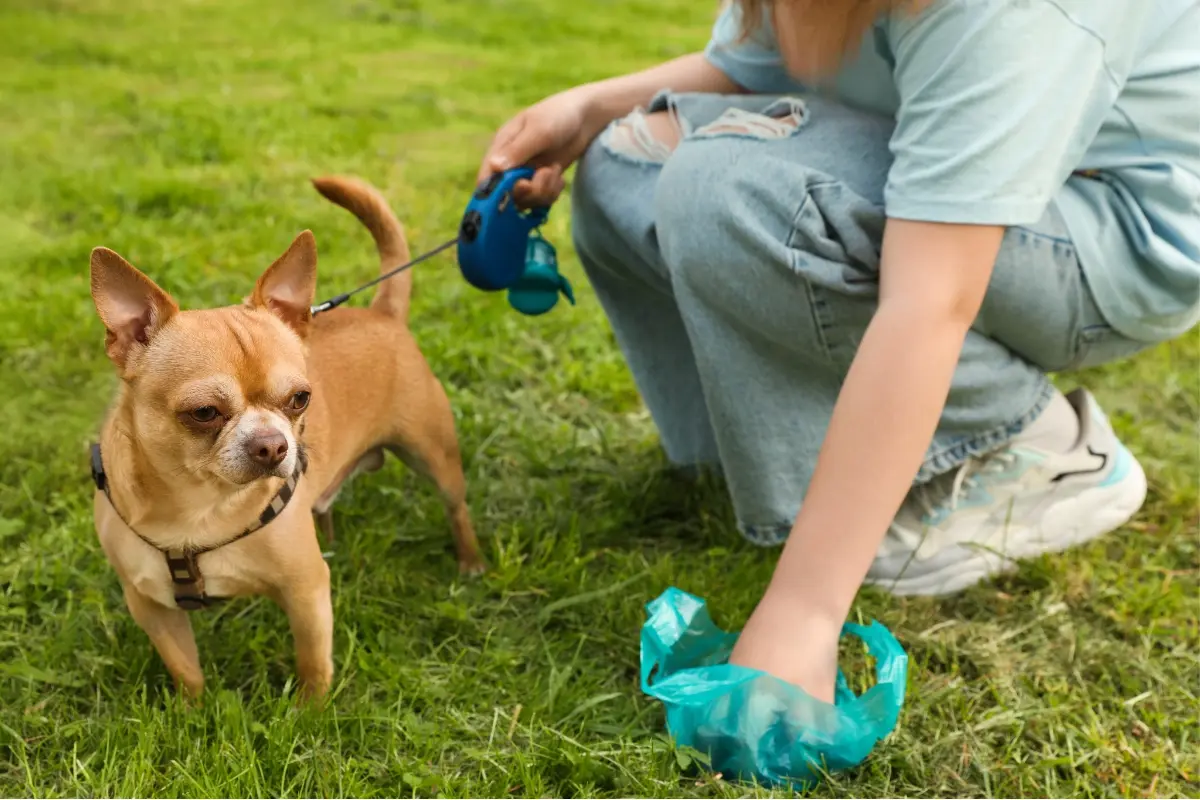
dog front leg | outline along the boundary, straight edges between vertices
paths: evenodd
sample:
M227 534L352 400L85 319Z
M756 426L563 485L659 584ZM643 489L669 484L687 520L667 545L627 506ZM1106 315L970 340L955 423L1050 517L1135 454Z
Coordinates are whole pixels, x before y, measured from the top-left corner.
M188 698L196 699L201 696L204 686L204 677L201 669L193 631L187 612L179 609L166 607L144 596L131 586L123 585L124 596L132 617L148 636L175 682L178 689Z
M301 699L307 701L318 701L323 699L331 686L333 673L332 647L333 625L329 571L318 550L316 563L305 578L292 585L281 587L278 593L278 601L288 617L295 644L297 672Z

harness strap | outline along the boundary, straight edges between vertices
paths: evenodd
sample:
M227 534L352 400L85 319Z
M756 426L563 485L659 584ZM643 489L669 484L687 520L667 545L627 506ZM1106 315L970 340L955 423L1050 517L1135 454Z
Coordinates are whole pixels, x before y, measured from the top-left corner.
M187 612L207 608L225 599L208 595L205 590L204 578L198 564L198 556L239 541L266 526L282 513L294 495L301 477L307 469L307 455L302 445L299 450L295 469L253 524L239 533L219 543L199 548L164 548L133 529L116 508L103 464L100 444L92 444L91 449L91 474L96 487L104 493L114 511L139 538L163 554L172 581L176 605Z

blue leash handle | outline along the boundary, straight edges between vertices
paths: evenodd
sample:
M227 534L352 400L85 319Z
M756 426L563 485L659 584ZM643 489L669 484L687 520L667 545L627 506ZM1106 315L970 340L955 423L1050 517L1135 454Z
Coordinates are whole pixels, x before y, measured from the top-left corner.
M474 287L489 292L507 290L510 306L521 313L532 316L546 313L555 306L561 293L574 305L574 293L568 280L559 272L555 249L537 230L548 219L549 207L539 207L523 210L518 207L513 196L516 183L534 177L534 169L521 167L493 175L478 186L465 209L459 228L457 252L459 266L464 279Z
M332 310L360 292L413 267L455 245L458 265L465 280L477 289L490 292L507 290L509 304L515 310L528 316L544 314L556 306L560 293L574 306L575 298L570 282L559 272L555 248L537 230L548 218L549 206L520 210L512 196L516 182L534 177L534 169L522 167L493 175L476 188L464 212L456 237L353 289L312 306L312 315Z

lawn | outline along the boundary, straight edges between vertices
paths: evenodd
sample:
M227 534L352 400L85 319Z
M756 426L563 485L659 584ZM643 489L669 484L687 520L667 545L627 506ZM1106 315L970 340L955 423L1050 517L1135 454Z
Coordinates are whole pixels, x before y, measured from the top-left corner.
M331 560L336 618L334 699L323 713L293 709L291 640L282 613L266 601L240 601L194 618L210 692L202 709L183 709L156 655L128 614L92 531L86 450L115 384L87 289L88 250L101 243L126 255L190 308L235 302L300 229L312 227L319 242L324 295L374 275L375 260L364 230L309 189L310 175L352 171L381 186L405 221L415 250L451 236L490 131L515 109L558 88L649 64L702 46L715 4L680 0L372 0L307 2L216 0L3 0L0 18L0 359L9 384L0 408L0 796L738 796L755 792L697 772L664 738L662 710L637 689L638 633L645 603L671 584L709 598L722 625L741 626L776 557L740 542L720 486L692 484L666 474L650 422L569 246L568 206L558 206L547 229L578 289L580 304L531 321L464 284L448 257L418 268L412 328L456 408L474 515L493 569L481 580L458 579L440 506L428 487L395 463L353 485L337 509L339 536ZM865 591L854 613L887 622L912 654L909 700L897 731L864 766L817 789L828 796L1196 796L1200 791L1197 492L1200 340L1194 335L1128 363L1066 379L1091 386L1151 475L1151 497L1134 525L1078 551L1028 564L1019 573L944 601L904 600Z

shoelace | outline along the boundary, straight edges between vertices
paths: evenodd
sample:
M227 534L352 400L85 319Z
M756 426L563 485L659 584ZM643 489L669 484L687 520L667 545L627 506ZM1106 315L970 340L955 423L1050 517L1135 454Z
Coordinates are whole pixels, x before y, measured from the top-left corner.
M928 523L942 512L953 513L971 490L979 486L979 477L1001 471L1017 463L1019 459L1010 449L1004 449L979 456L971 456L952 473L948 473L912 490L905 502L901 517L893 521L889 528L882 552L896 554L891 548L899 547L901 552L907 552L909 563L933 532ZM912 526L901 521L904 508L911 512ZM902 571L907 569L907 561Z
M910 498L918 503L926 517L932 517L943 511L952 512L956 510L963 499L973 489L979 486L978 478L986 474L999 472L1012 466L1017 460L1015 454L1005 449L980 456L970 456L953 474L953 479L948 481L943 478L915 488L910 494Z

